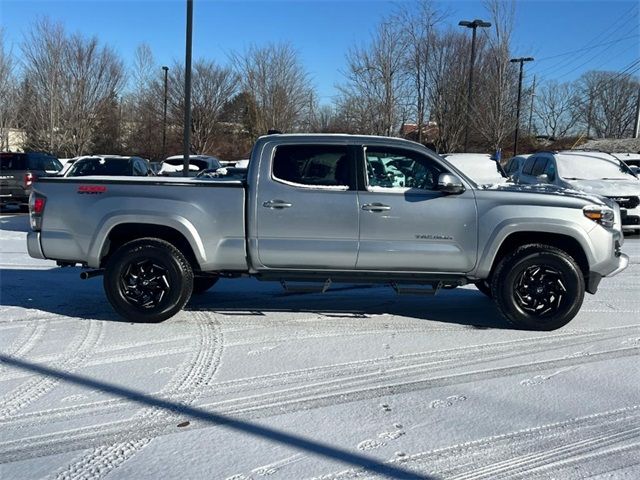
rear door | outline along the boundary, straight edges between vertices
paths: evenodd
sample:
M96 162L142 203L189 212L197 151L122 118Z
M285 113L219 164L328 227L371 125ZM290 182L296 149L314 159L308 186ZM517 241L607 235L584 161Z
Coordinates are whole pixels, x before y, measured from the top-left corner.
M438 175L447 172L447 166L436 158L420 152L405 148L365 145L359 152L365 167L365 186L358 191L360 237L357 269L364 270L449 272L468 272L475 266L477 253L477 218L475 196L471 188L458 195L447 195L437 190Z
M355 184L353 148L343 144L298 143L269 146L264 153L257 185L256 204L256 242L259 262L265 267L273 269L346 269L351 270L355 269L358 240L358 208Z

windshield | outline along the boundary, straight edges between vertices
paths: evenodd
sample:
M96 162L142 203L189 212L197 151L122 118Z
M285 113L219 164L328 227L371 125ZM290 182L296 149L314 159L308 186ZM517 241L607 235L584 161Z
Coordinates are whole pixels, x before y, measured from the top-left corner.
M583 155L564 155L560 154L556 155L558 172L561 177L567 180L581 180L622 179L626 180L635 178L626 165L619 160L612 157L608 158L603 156Z
M111 158L87 158L75 162L69 171L68 176L112 175L121 176L125 176L132 175L129 159Z

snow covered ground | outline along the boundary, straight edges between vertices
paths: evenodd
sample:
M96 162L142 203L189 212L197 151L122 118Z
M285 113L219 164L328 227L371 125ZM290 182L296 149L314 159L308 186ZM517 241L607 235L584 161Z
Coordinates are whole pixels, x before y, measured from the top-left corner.
M248 280L227 280L190 302L187 310L159 325L132 324L115 316L105 298L100 277L81 282L78 269L59 269L51 262L31 259L26 253L27 216L2 215L0 226L0 479L74 478L189 479L410 478L485 479L511 478L570 479L584 478L639 479L640 467L640 239L628 238L624 248L633 261L625 273L603 281L597 296L588 295L580 315L562 330L546 333L508 330L490 301L472 287L443 292L435 297L398 296L385 287L342 286L327 294L284 294L279 285Z

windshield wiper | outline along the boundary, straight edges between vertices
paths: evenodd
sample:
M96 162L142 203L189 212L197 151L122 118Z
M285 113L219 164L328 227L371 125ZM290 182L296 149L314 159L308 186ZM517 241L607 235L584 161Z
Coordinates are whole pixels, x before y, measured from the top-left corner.
M624 177L604 177L600 179L603 180L625 180L628 178Z
M585 180L584 178L572 177L562 177L566 180Z

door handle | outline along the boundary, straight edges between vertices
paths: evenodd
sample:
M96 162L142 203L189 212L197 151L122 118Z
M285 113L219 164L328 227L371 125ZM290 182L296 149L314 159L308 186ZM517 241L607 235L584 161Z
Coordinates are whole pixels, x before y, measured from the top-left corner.
M371 204L365 204L361 206L362 210L376 212L388 211L392 209L391 208L390 206L379 203L373 203Z
M292 207L292 204L281 200L271 200L263 202L263 207L273 209L279 209L288 208Z

